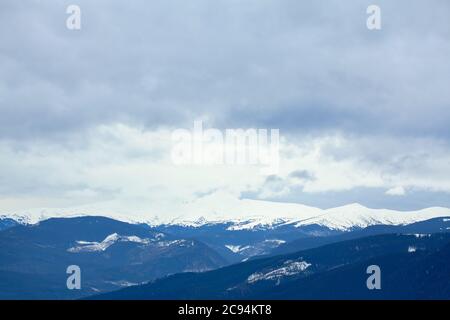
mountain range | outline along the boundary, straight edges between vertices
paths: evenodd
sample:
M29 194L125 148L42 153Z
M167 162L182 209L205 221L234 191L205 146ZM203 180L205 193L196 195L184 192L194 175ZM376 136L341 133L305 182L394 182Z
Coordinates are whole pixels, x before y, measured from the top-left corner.
M184 239L151 230L148 226L130 224L102 217L81 217L79 218L54 218L32 225L21 225L9 228L0 232L0 299L48 299L75 298L118 289L122 287L140 283L171 274L190 271L198 272L217 268L226 264L226 260L206 245L194 239ZM81 290L68 290L66 286L66 268L71 265L76 265L81 268L83 283Z
M450 216L450 209L441 207L434 207L413 211L400 211L384 209L371 209L356 203L324 210L295 203L284 203L245 199L239 199L229 198L226 204L216 202L214 196L206 196L194 202L188 203L183 207L183 214L161 216L125 210L118 212L111 209L115 204L108 203L65 209L33 209L19 212L0 215L0 221L16 221L22 224L34 224L50 218L63 217L103 216L112 219L133 224L143 224L151 226L153 230L158 230L184 238L189 237L202 241L222 255L230 262L238 262L256 256L268 254L274 249L297 239L310 238L315 243L317 237L332 236L359 230L373 226L398 226L407 225L436 218ZM300 240L306 244L309 240Z
M445 272L450 230L450 210L446 208L430 208L409 212L367 208L356 204L325 210L294 204L240 200L239 216L218 211L209 214L166 217L164 222L152 216L118 214L107 211L94 215L88 209L44 210L40 209L0 215L0 299L73 299L89 297L123 299L188 299L199 298L242 299L353 298L446 298L445 287L450 280ZM369 263L383 265L383 279L404 280L396 292L393 287L381 294L366 292L367 287L361 287L362 279L368 276L362 270ZM70 265L79 265L82 271L82 290L68 290L66 286L66 268ZM427 287L430 271L441 281L441 288L434 282ZM406 275L417 280L421 287L413 287L404 279ZM344 291L336 291L337 285L342 286L343 279L348 285ZM405 274L396 273L395 263L405 270ZM413 290L411 295L406 294L406 288ZM331 284L326 291L326 283Z
M414 211L401 211L385 209L371 209L356 203L328 209L322 209L295 203L286 203L247 199L228 198L226 203L217 201L215 196L211 195L186 203L180 210L181 214L169 214L161 215L150 213L145 210L116 209L121 206L112 202L107 202L69 208L39 208L0 214L0 219L9 218L21 223L32 224L51 218L61 217L102 216L129 223L143 223L154 226L167 225L172 225L196 227L211 224L222 224L227 223L230 230L247 230L261 228L266 229L289 225L300 227L311 225L318 225L330 229L343 231L380 224L389 225L402 225L450 215L450 209L442 207L432 207Z

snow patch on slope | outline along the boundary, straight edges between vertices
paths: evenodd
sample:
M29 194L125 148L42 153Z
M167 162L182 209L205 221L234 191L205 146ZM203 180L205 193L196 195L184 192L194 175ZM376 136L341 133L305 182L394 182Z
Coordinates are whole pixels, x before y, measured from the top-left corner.
M272 245L273 247L277 247L281 245L282 244L286 243L286 241L285 240L275 239L267 239L269 240L264 240L264 244L265 243Z
M409 246L408 249L408 253L412 253L416 252L417 248L413 246Z
M160 247L168 247L176 245L176 246L185 247L191 247L195 245L194 241L190 240L180 239L181 240L163 241L157 242L156 245Z
M116 233L107 236L103 241L99 242L77 241L78 246L72 247L66 251L74 253L85 252L95 252L104 251L114 244L118 242L131 242L141 244L148 244L151 240L147 238L143 239L136 236L121 236Z
M242 251L250 248L250 246L246 245L248 246L234 245L225 245L225 247L234 253L238 253Z
M300 273L306 270L311 264L305 261L293 261L289 260L284 262L283 266L279 268L263 272L259 272L251 274L247 279L247 283L251 284L262 280L278 280L283 277L295 275Z

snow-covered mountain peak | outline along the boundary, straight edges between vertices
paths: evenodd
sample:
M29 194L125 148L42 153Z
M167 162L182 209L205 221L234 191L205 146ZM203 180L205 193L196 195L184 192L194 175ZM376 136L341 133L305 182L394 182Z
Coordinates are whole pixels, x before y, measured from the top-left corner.
M176 214L163 214L151 208L129 208L126 203L108 202L86 206L58 209L40 208L0 215L0 218L11 218L22 223L28 223L32 224L49 218L58 217L102 216L125 222L136 223L146 223L153 226L164 225L178 225L198 227L208 224L229 224L228 230L242 230L272 228L288 225L299 227L310 225L318 225L338 230L347 230L353 228L361 228L376 224L397 225L402 225L426 220L439 217L450 217L450 208L436 207L413 211L401 211L386 209L372 209L356 203L328 209L322 209L295 203L287 203L248 199L242 199L230 197L220 198L213 196L207 196L182 205Z

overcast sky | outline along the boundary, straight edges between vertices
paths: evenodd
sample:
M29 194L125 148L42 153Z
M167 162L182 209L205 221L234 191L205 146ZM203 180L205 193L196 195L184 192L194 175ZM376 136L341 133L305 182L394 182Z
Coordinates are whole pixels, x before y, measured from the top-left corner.
M247 0L166 0L162 1L86 0L59 1L49 0L1 0L0 6L0 212L37 207L67 207L113 200L124 204L149 203L148 210L156 214L171 212L173 204L221 194L267 200L297 202L325 208L355 202L376 208L415 209L431 206L450 206L450 19L450 2L446 0L349 1ZM192 128L194 121L201 119L207 127L280 129L280 169L277 175L265 176L255 167L215 166L175 166L171 161L171 133L178 128ZM372 31L366 28L366 7L375 3L381 7L382 30ZM81 30L68 30L66 9L72 3L81 7Z

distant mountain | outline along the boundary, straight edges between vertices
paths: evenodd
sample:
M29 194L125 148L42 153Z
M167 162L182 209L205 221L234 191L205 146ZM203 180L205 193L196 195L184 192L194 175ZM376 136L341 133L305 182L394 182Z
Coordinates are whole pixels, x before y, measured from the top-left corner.
M231 223L215 224L207 224L195 227L191 226L167 225L163 225L151 228L183 238L194 238L206 244L219 253L231 263L239 262L255 256L270 254L279 247L296 240L305 239L317 239L320 243L320 238L326 238L342 234L345 232L338 230L332 230L328 228L316 225L311 225L299 227L289 224L285 225L281 225L275 228L237 229L230 229Z
M450 208L435 207L414 211L399 211L384 209L370 209L358 204L353 204L324 210L295 203L283 203L257 200L228 198L226 202L220 201L212 196L207 196L185 204L180 210L181 214L175 213L161 215L151 214L146 211L131 211L127 208L119 209L110 209L118 206L113 203L104 203L88 206L60 209L34 209L6 214L3 214L0 218L10 218L22 223L35 223L52 217L70 217L100 215L121 221L135 223L144 223L154 226L168 225L173 226L196 227L215 224L227 224L228 230L263 230L279 228L289 225L293 227L318 226L337 231L346 231L363 228L374 225L405 225L434 218L450 216Z
M283 224L265 228L259 227L249 229L231 228L233 222L204 224L198 226L172 225L149 226L145 224L130 224L103 217L54 218L30 225L18 225L13 221L6 220L10 225L0 232L0 299L67 299L80 298L114 291L111 295L99 296L119 298L125 291L125 299L137 297L145 299L175 298L202 298L206 299L265 298L283 299L306 298L344 298L358 294L363 298L373 298L374 293L361 292L360 281L368 276L360 269L373 260L386 266L386 279L394 280L402 274L394 273L393 263L406 267L410 264L411 277L417 277L418 282L423 281L428 268L443 268L443 265L428 261L442 261L445 257L440 249L450 242L450 218L437 218L405 225L377 225L346 230L333 229L317 224L298 226L291 224ZM66 268L70 265L79 265L82 271L82 290L67 290L66 285ZM348 295L333 295L337 290L326 291L323 286L327 283L341 283L346 276L349 287L345 291ZM444 270L439 269L437 275L443 282L444 288L447 280ZM392 287L389 295L381 297L404 297ZM414 264L425 273L413 274ZM301 293L292 291L299 287L305 288ZM243 263L236 263L249 258L255 259ZM116 290L131 286L130 291ZM421 297L429 297L430 293L426 291ZM237 264L215 270L231 263ZM148 285L138 286L149 281ZM271 255L262 258L256 256Z
M376 225L363 228L355 228L345 231L332 229L318 225L297 226L290 224L279 225L273 228L235 229L229 229L232 223L222 224L212 224L193 227L189 226L167 225L158 226L158 229L180 237L193 237L205 243L221 254L230 262L239 262L251 258L258 258L259 256L283 254L321 246L332 243L375 235L393 233L434 233L450 231L450 218L436 218L407 225Z
M303 236L291 241L283 243L269 251L270 256L290 253L317 247L333 243L370 236L384 234L424 234L450 232L450 217L445 217L443 218L437 218L405 225L376 225L361 229L357 229L353 231L340 233L336 235L326 236Z
M175 273L190 271L205 271L225 265L226 261L216 252L198 240L178 238L152 229L145 225L134 225L102 217L79 217L81 218L50 219L34 225L19 225L0 232L0 299L17 299L76 298L100 292L105 292ZM79 265L82 273L82 290L67 290L66 285L66 268L70 265Z
M239 200L231 199L225 204L215 202L207 197L186 205L182 214L159 217L141 213L123 211L119 213L109 210L107 204L58 210L54 209L38 209L2 216L17 220L21 223L34 223L53 216L68 216L73 217L89 215L91 213L103 215L116 220L134 223L146 223L156 230L161 230L181 238L194 238L206 244L218 252L230 263L236 263L256 256L291 252L347 239L389 232L395 232L393 228L434 219L450 216L450 209L438 207L406 212L382 209L371 209L355 204L325 210L292 203L280 203L245 199ZM340 238L340 234L348 234ZM298 239L298 243L290 243Z
M12 219L8 218L2 218L4 219L0 219L0 231L10 228L19 224L18 222Z
M291 254L249 261L203 273L189 273L179 274L152 281L143 285L129 287L118 291L92 297L92 299L345 299L349 298L362 299L446 299L450 298L450 275L448 267L450 256L450 234L380 235L340 242ZM366 268L373 263L381 267L382 290L368 290L366 286Z

